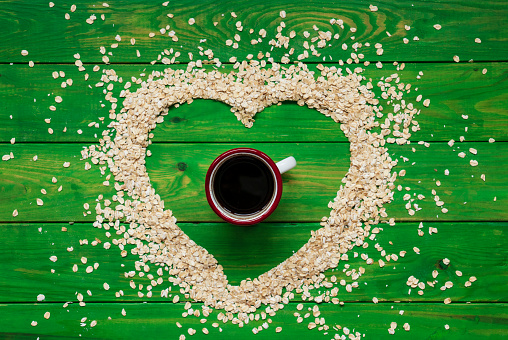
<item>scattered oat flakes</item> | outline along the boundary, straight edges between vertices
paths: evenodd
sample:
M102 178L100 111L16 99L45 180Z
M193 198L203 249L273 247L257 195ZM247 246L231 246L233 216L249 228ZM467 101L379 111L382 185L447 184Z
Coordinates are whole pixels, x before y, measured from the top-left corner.
M248 114L250 113L248 112L240 111L236 113L239 120L241 120L245 125L251 124L252 116ZM238 312L237 308L239 307L238 305L229 301L224 301L224 302L227 308L231 307L231 310L235 312L234 313ZM200 250L199 247L195 247L197 248L197 253L196 258L204 259L206 261L211 259L206 255L203 255ZM165 224L167 221L168 229L168 230L172 230L173 226L172 224L174 219L172 216L171 219L166 219L166 217L162 217L165 219ZM107 207L109 213L113 213L117 212L121 213L126 212L125 209L123 211L118 209L118 206L116 212L113 206L113 209ZM151 120L152 118L152 113L154 118L157 119L157 115L155 111L151 112L149 109L147 112ZM309 268L305 267L304 269L307 271L311 271L318 272L322 269L320 268ZM347 289L351 290L353 286L354 287L358 287L358 282L353 282L355 283L347 285L346 291ZM238 68L235 63L235 69L241 69L243 73L245 69L245 67L238 62ZM112 149L110 150L114 151L114 153L118 151L118 144L112 144ZM151 196L153 194L148 193L149 197L154 200L153 201L153 205L157 205L158 201L159 200L155 199ZM160 244L156 244L157 247L162 246L160 247L165 247L164 250L173 251L173 249L169 248L169 249L164 246L166 245ZM255 74L259 74L260 76L264 76L263 75L262 71L256 69L252 69L255 71ZM141 212L141 210L136 210L140 208L132 205L131 205L132 210L137 212ZM320 103L316 103L315 99L314 98L314 102L310 103L314 107L319 107ZM326 220L322 222L324 223L329 223L333 225L332 219L324 219ZM384 167L385 170L391 169L391 168L390 164L385 164ZM173 298L173 302L178 302L179 298L177 294ZM243 90L240 86L238 89L244 91L241 93L245 96L247 96L247 94L244 88ZM104 158L99 159L102 161L106 161L113 160L104 156ZM253 294L251 294L251 289L247 295L249 299L252 299ZM118 178L115 178L115 182L111 181L115 184L115 189L118 183ZM97 164L97 158L92 158L92 163ZM218 82L220 82L220 75L218 74L214 74L217 76ZM117 136L122 136L122 133L117 130ZM394 256L390 256L390 258L386 261L391 260L395 260ZM256 111L263 106L261 104L258 108L257 106L254 111ZM240 38L238 35L238 39L235 35L235 40L239 42ZM126 127L121 124L120 124L119 129ZM127 138L126 136L126 141L131 142L131 141L128 136ZM316 325L318 322L316 321L313 328L317 326L317 327L321 327ZM256 331L257 332L261 329L255 328L253 330L253 333L255 329ZM255 104L248 104L251 105L258 105L253 101L250 102ZM334 209L338 209L335 211L340 212L339 208L334 207ZM185 263L181 263L184 264L184 268L182 272L181 273L187 269L186 267L185 269ZM307 104L302 99L302 105ZM123 250L122 253L125 252L125 256L127 255L127 251ZM427 107L429 103L427 99L424 103L427 102ZM352 87L352 88L356 90L356 85ZM381 65L380 62L378 67L382 67L382 63ZM266 57L270 59L267 52ZM290 92L286 89L284 89L283 93L286 91ZM416 114L416 110L411 114ZM119 164L121 162L115 162L115 164ZM338 299L334 300L338 303L339 303ZM120 170L120 175L124 175L123 174ZM318 28L316 27L315 31L318 31ZM200 266L204 263L198 263ZM187 277L183 277L184 282L186 278ZM270 78L274 75L270 74ZM342 84L347 86L349 84L345 83L347 84ZM363 241L363 239L359 239L359 241ZM249 79L244 79L245 82ZM136 110L132 109L133 113ZM319 297L318 298L314 301L318 301ZM102 216L103 215L99 215L98 218ZM206 268L210 267L208 264ZM273 288L271 286L268 290ZM309 324L309 329L311 326L311 324ZM330 236L331 235L326 235L326 237ZM231 41L231 44L233 44L233 41ZM241 83L237 83L240 85L241 87ZM100 226L103 223L99 223ZM210 271L211 274L214 271ZM333 299L332 301L334 303L335 303ZM268 323L265 325L268 326ZM376 206L376 210L377 212L377 208ZM145 212L147 211L143 211L143 213ZM177 267L175 266L175 268L179 268ZM257 300L253 300L251 301L255 301ZM223 303L221 300L221 304ZM185 315L189 315L191 314L187 314ZM148 99L149 97L145 98ZM134 127L138 128L137 126ZM199 81L199 79L196 80ZM113 142L112 139L111 142ZM233 17L233 12L232 15ZM322 39L325 40L327 39ZM227 93L226 96L227 98ZM133 127L132 125L131 128ZM394 255L396 254L391 254ZM344 284L345 286L345 281ZM302 307L303 309L303 304Z

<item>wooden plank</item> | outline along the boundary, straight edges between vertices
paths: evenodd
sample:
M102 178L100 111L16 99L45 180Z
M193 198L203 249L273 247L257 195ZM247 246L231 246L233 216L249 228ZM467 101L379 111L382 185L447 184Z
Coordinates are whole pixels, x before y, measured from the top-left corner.
M347 327L352 333L360 331L360 338L373 339L388 338L388 331L392 322L397 322L395 337L406 339L462 339L466 338L485 339L489 338L500 339L506 335L508 321L507 304L454 304L450 305L438 304L365 304L351 303L340 307L329 304L320 305L321 314L330 328L327 332L316 328L309 331L307 323L315 321L312 316L300 324L292 314L297 311L293 304L270 318L272 322L266 330L253 335L252 328L260 326L267 320L253 321L241 328L237 325L220 323L220 328L213 328L212 323L216 321L215 313L203 324L195 317L182 318L183 305L161 304L152 303L144 304L125 304L100 303L81 308L75 305L63 309L60 304L17 304L1 305L0 310L3 316L0 320L0 336L4 338L29 339L50 337L81 338L109 338L137 339L141 336L147 338L157 338L162 335L175 339L184 334L189 340L188 327L198 331L191 339L271 339L275 338L294 339L303 338L314 339L333 338L335 334L344 335L344 330L334 330L334 326ZM47 310L52 314L49 320L44 320L43 315ZM410 331L406 332L403 328L404 323L410 324ZM31 320L39 322L35 328L30 326ZM79 322L83 317L88 317L83 326ZM97 324L93 329L90 325L92 320L96 320ZM276 327L283 327L280 334L275 333ZM207 328L209 335L202 334L202 328ZM313 306L309 304L304 304L304 311ZM123 307L127 313L125 317L120 314ZM176 327L177 322L183 323L183 328ZM445 325L449 325L449 330L445 329Z
M390 1L378 1L378 12L370 12L368 2L357 0L344 2L317 0L303 3L295 1L275 1L270 3L270 11L263 2L249 1L236 1L220 4L214 1L180 1L177 6L171 4L167 7L140 1L109 1L109 8L83 1L75 1L77 12L71 13L69 4L57 3L50 9L47 2L38 0L29 4L3 0L0 13L0 38L3 43L0 49L0 62L74 62L73 55L79 51L84 62L99 62L102 56L99 52L99 46L105 46L113 53L112 62L148 62L155 59L162 50L172 48L182 51L181 62L188 60L187 52L198 52L197 46L213 49L215 56L226 62L232 55L243 57L250 53L270 50L269 39L275 36L280 20L286 23L285 35L294 29L297 35L292 41L296 47L295 56L303 52L303 31L313 32L313 24L323 31L341 34L340 38L329 42L334 46L322 49L322 55L309 60L322 62L323 58L346 59L350 56L340 48L343 43L350 45L355 41L373 44L363 50L368 60L431 61L451 61L454 55L459 54L462 60L508 60L507 27L498 24L508 17L508 10L504 1L471 1L464 3L441 1L437 3L398 1L396 5ZM167 26L176 31L179 41L174 43L170 37L161 35L158 30ZM225 45L226 39L232 39L236 33L242 37L237 50ZM259 37L259 29L266 29L269 35L262 43L252 46L250 41ZM271 55L278 60L289 50L275 48ZM345 29L329 24L332 18L344 19ZM383 56L376 56L375 43L383 43ZM110 45L117 42L114 38L118 33L122 38L118 48L111 50ZM98 17L92 26L84 21L93 14ZM244 28L242 32L237 31L235 24L240 20ZM280 10L286 10L287 16L284 20L279 17ZM29 55L23 58L20 53L22 49L29 50ZM439 31L433 28L433 24L441 24L443 28ZM187 23L192 16L197 22L192 26ZM131 47L129 40L136 37L136 45ZM70 20L64 20L65 12L70 14ZM482 44L474 43L475 38L481 38ZM157 33L154 38L147 37L150 32ZM357 28L356 34L350 31L351 26ZM140 50L141 58L136 57L136 49ZM175 14L173 19L168 18L167 13ZM237 14L237 18L231 17L232 10ZM105 14L105 21L101 20L100 15ZM404 38L409 40L408 45L403 42ZM254 29L254 34L249 33L250 28ZM412 27L408 32L405 25Z
M484 63L462 64L410 63L399 73L393 65L385 65L382 70L369 66L363 74L375 81L394 72L400 74L402 81L413 84L413 91L405 96L406 100L414 102L423 112L417 117L422 130L413 136L416 140L439 141L457 140L461 134L469 141L485 141L490 138L507 141L508 137L504 128L508 125L508 112L504 104L508 99L508 67L506 63ZM94 87L101 74L91 72L91 79L86 82L83 75L76 67L68 65L37 65L34 69L24 65L0 65L0 96L3 100L3 109L0 113L0 118L3 123L0 127L0 142L7 142L15 136L17 142L78 142L94 142L96 135L101 135L102 129L87 126L92 122L99 122L98 117L104 117L107 124L110 106L101 107L104 102L103 88ZM229 110L227 104L206 100L196 100L190 105L183 105L178 108L171 108L164 122L154 130L154 141L202 142L207 141L235 142L268 141L286 142L319 141L346 141L338 125L329 118L310 109L291 103L269 107L257 115L255 125L250 129L246 129ZM147 67L143 65L114 65L115 71L125 79L155 70L163 70L162 66ZM431 100L430 108L414 101L418 94ZM51 75L53 71L65 71L65 77L55 80ZM62 89L61 82L70 78L75 82L72 86ZM55 104L54 98L57 94L63 98L62 104ZM113 92L118 94L124 86L116 86ZM416 79L420 70L424 74L420 80ZM56 105L56 111L49 111L50 105ZM481 72L483 67L489 71L485 76ZM229 72L232 68L228 65L222 71ZM54 134L48 134L48 128L54 129ZM44 122L46 118L51 118L51 124ZM461 115L468 115L468 120L463 119ZM222 127L217 134L217 126ZM375 93L380 94L376 86ZM84 133L78 134L80 128ZM66 126L67 132L62 132Z
M414 302L442 302L449 297L455 302L508 301L508 291L505 284L507 277L506 265L508 257L507 222L457 223L424 223L424 237L417 236L418 223L399 223L393 227L385 226L384 230L372 241L367 249L358 248L355 252L364 253L376 261L375 265L368 265L350 251L349 261L341 261L336 269L326 272L327 277L337 276L338 297L342 301L371 302L374 296L381 302L399 301ZM113 245L107 251L103 246L105 242L113 242L105 236L105 230L93 228L92 224L37 223L33 224L1 224L0 229L1 235L7 235L0 244L0 272L6 273L0 277L0 303L25 302L35 302L38 294L44 294L47 302L76 301L76 292L83 293L86 303L114 301L169 301L160 295L162 290L169 288L171 294L178 294L178 287L174 287L166 280L167 272L163 272L164 283L153 286L151 299L146 296L151 280L146 277L125 278L124 273L135 269L136 256L121 257L119 248ZM180 227L196 242L207 249L221 264L231 284L238 284L247 277L254 278L276 266L307 242L312 230L319 228L317 223L292 224L282 223L265 223L252 227L238 227L223 223L204 223L196 224L180 223ZM358 279L359 287L348 293L338 282L344 278L348 284L353 280L342 271L346 265L357 269L362 266L367 271ZM439 270L434 289L427 284L423 295L418 295L418 289L412 289L410 295L406 282L411 275L424 282L433 281L432 270ZM389 254L398 254L404 250L408 253L396 261L388 261L373 247L376 242ZM130 280L134 281L137 287L142 283L144 297L138 298L138 289L130 288ZM463 285L472 275L479 279L467 288ZM443 291L439 289L447 281L453 282L453 288ZM85 268L99 262L99 267L91 273L86 273ZM451 264L445 268L439 262L444 258L451 259ZM436 227L439 233L429 236L428 227ZM151 266L149 273L157 279L156 266ZM387 265L379 268L378 259L383 259ZM117 299L115 293L122 290L125 294ZM57 256L57 262L50 262L49 256ZM97 246L92 245L92 240L102 241ZM416 254L413 249L416 245L420 250L420 254ZM107 292L103 287L105 281L110 286ZM87 264L82 264L81 257L87 257ZM460 277L454 273L459 269L464 276ZM81 245L83 239L88 239L88 245ZM74 264L78 265L77 273L72 270ZM301 296L297 295L293 301L301 301ZM92 297L86 294L87 289L91 291Z
M220 221L207 204L204 188L205 174L213 159L226 150L241 146L253 147L265 152L276 161L293 154L299 165L283 176L284 188L282 199L277 209L267 221L302 222L318 221L329 213L328 202L334 198L349 167L349 145L345 143L264 143L244 144L174 143L170 144L158 143L150 146L153 155L147 158L147 169L154 187L165 202L166 208L171 209L180 222ZM457 143L452 149L445 143L431 143L428 148L423 145L389 146L390 154L401 162L396 171L407 169L407 174L395 183L403 186L394 195L395 201L387 207L389 215L401 221L507 221L508 217L505 207L508 197L507 181L505 180L508 143ZM90 171L84 171L84 162L79 161L82 144L2 144L0 148L1 155L13 152L15 159L2 163L0 170L0 221L63 221L94 221L95 215L83 216L83 204L87 202L93 206L98 194L111 197L115 189L101 185L105 176L101 177L96 166ZM427 198L414 201L423 209L412 216L408 215L403 197L407 192L414 198L421 193ZM445 214L436 206L432 192L434 188L449 212ZM474 167L468 165L471 159L477 160L480 166ZM43 198L44 206L36 206L36 198ZM460 150L469 154L464 159L457 156ZM473 155L468 152L469 148L477 148L478 155ZM62 167L65 161L72 162L69 168ZM13 218L12 211L18 209L19 216ZM54 185L51 181L54 175L59 182ZM61 193L56 192L60 184L64 187ZM40 194L43 187L48 191L47 195ZM40 158L36 163L32 159L34 154ZM481 174L486 174L486 182L480 179ZM446 168L450 173L449 177L444 175ZM441 182L441 186L436 186L436 180Z

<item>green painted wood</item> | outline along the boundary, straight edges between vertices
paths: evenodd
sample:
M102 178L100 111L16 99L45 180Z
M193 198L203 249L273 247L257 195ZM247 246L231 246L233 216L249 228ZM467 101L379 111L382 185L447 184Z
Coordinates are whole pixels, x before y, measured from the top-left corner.
M441 302L449 296L454 302L508 302L508 291L505 284L507 277L508 242L506 233L508 222L444 223L425 223L422 238L417 233L419 223L411 222L388 226L371 242L368 249L358 248L349 253L349 260L340 262L338 267L325 273L329 279L333 274L338 280L345 279L348 284L353 280L343 272L346 264L355 269L362 267L367 270L358 280L360 286L349 293L339 284L338 297L341 301L370 302L376 296L381 302L400 301ZM107 250L102 246L118 236L107 237L104 230L93 228L92 223L70 225L62 223L20 224L0 224L0 232L5 236L0 244L0 285L0 303L25 302L36 302L37 294L44 294L47 302L76 301L75 292L84 293L86 302L155 301L169 301L160 296L161 290L170 288L170 294L177 294L179 290L167 281L167 272L163 273L164 282L152 288L152 298L146 296L151 279L144 277L125 278L124 273L135 269L136 256L121 257L119 248L113 245ZM319 228L318 223L265 223L252 227L241 227L220 223L205 223L195 224L181 223L180 227L196 242L207 249L221 264L231 284L238 284L247 277L254 278L276 266L307 242L312 230ZM432 270L439 270L435 289L427 285L421 297L414 288L409 295L406 280L412 275L424 282L433 281ZM395 262L386 260L373 246L376 242L389 254L407 251L406 255ZM354 252L364 253L376 261L374 265L368 265L359 257L354 258ZM130 288L130 280L143 285L142 292L146 295L140 299L137 294L139 290ZM439 289L447 281L453 281L454 287L445 291ZM479 279L466 289L464 284L472 275ZM99 262L99 267L91 273L86 273L85 268ZM151 266L149 273L157 279L157 266ZM441 265L442 258L449 258L452 262L448 267ZM429 236L428 227L436 227L439 233ZM382 258L387 264L382 268L376 263ZM115 292L124 291L123 297L115 298ZM107 292L103 287L105 281L111 287ZM415 246L421 250L419 255L412 250ZM102 241L97 246L92 245L92 240ZM78 272L71 270L74 264L78 264ZM464 276L459 277L454 273L459 269ZM83 256L87 258L86 266L80 261ZM50 256L57 256L57 262L50 261ZM298 293L293 301L302 301ZM88 246L79 242L84 239L88 240ZM86 294L87 289L91 291L92 297Z
M431 100L431 107L418 116L422 129L412 140L432 141L431 145L389 146L391 154L402 162L395 170L406 169L408 174L396 182L403 187L388 207L389 216L407 222L385 227L367 249L356 250L378 260L381 254L371 246L376 242L389 253L407 250L406 256L381 268L367 265L351 254L348 265L368 269L351 294L341 287L338 294L346 306L320 305L328 324L340 324L375 339L391 337L387 330L393 320L398 323L396 336L407 338L503 338L508 330L506 275L507 271L506 210L506 143L485 144L490 137L507 142L507 92L508 28L502 25L508 12L505 1L415 3L411 1L375 3L380 11L370 13L367 1L329 2L320 0L303 3L283 0L270 4L248 1L221 3L209 1L170 3L168 7L136 1L108 1L110 7L80 1L69 22L63 18L72 3L57 3L51 10L45 0L25 3L0 0L0 96L1 100L0 155L13 151L16 159L0 163L0 221L13 222L0 225L0 306L0 338L102 338L177 337L191 327L199 330L193 338L203 336L198 318L182 318L183 303L172 305L160 297L160 288L174 288L165 284L154 289L154 298L139 298L123 273L134 268L134 258L121 259L118 249L79 244L81 239L107 241L103 231L91 227L92 215L83 216L83 202L93 203L99 193L113 194L113 190L103 187L97 169L84 172L78 150L102 131L85 125L108 115L108 107L101 108L101 89L92 87L98 74L90 70L100 59L99 46L109 46L117 33L123 37L118 49L111 49L113 68L127 78L162 67L149 65L165 47L197 54L197 45L212 49L221 60L269 49L266 42L251 47L248 29L236 32L234 23L240 19L246 27L275 31L279 10L287 10L286 25L297 32L296 53L300 53L303 31L314 25L342 35L313 62L332 62L349 57L339 46L344 42L351 44L350 23L358 25L357 42L383 43L384 55L377 56L373 47L362 49L368 61L409 61L401 74L420 90L407 96L408 100L420 93ZM280 160L291 150L300 165L285 176L285 196L270 222L285 221L300 223L265 223L249 229L217 223L179 224L190 236L216 255L232 282L257 275L282 261L307 240L311 230L319 227L316 221L329 212L327 206L348 167L348 145L337 125L321 115L288 103L261 112L253 128L247 131L221 103L199 101L171 110L167 120L156 130L148 165L151 180L180 221L219 221L205 203L202 190L204 174L212 158L226 149L250 143ZM282 338L323 338L323 333L296 322L294 302L273 318L273 324L255 338L274 338L274 327L283 326ZM404 283L410 275L429 281L433 269L439 269L438 286L449 279L455 286L445 291L427 287L422 297ZM229 324L220 332L210 326L215 314L205 323L213 338L249 338L253 324L241 329ZM402 198L406 192L426 195L415 217L407 216ZM178 32L178 44L159 36L148 38L148 33L168 24ZM92 80L85 82L75 66L55 63L74 63L73 53L79 53ZM84 256L100 267L87 275L82 264L76 274L70 268ZM75 85L61 90L61 79L53 80L50 72L63 69ZM86 307L61 308L63 301L75 301L75 292L85 293ZM381 70L370 67L365 74L374 79L395 71L386 62ZM442 214L434 204L430 191L434 188L450 212ZM238 50L227 48L223 42L237 33L243 37ZM328 24L331 17L345 19L346 33ZM464 136L467 142L450 147L440 142ZM53 113L48 108L57 94L65 100ZM99 18L92 26L85 23L87 16L105 14L106 23ZM344 278L343 264L325 275ZM462 286L471 274L479 278L470 289ZM424 221L425 237L417 236L418 221ZM46 294L46 303L33 304L38 293ZM145 277L134 279L145 288L151 282ZM421 39L405 45L401 39L415 36ZM443 256L452 260L448 269L441 266ZM285 51L276 49L271 53L278 61ZM428 235L428 226L438 227L438 235ZM405 321L412 325L409 334L400 328ZM468 165L470 158L481 162L476 169ZM479 150L475 157L466 152L471 146ZM43 208L34 204L37 197L45 199ZM113 293L121 289L126 295L118 300ZM28 144L7 144L12 137ZM456 53L461 59L460 65L450 62ZM460 150L467 153L466 160L455 156ZM89 319L83 328L78 321L86 315ZM100 321L97 327L89 328L90 319ZM451 297L454 303L444 306L443 298ZM431 27L436 22L444 26L439 32ZM52 311L50 320L42 319L45 311ZM186 24L189 17L197 18L194 26ZM69 170L62 167L63 161L73 162ZM134 47L127 42L132 36L138 41ZM382 302L376 305L370 302L374 295ZM424 71L423 79L415 80L417 72ZM38 327L30 327L31 319L39 321ZM51 184L51 176L58 176L58 184ZM102 289L103 282L109 282L111 290ZM27 66L28 60L36 61L34 69ZM22 48L29 51L27 58L20 55ZM120 316L121 308L127 309L127 317ZM59 257L54 263L48 259L52 254ZM73 224L50 222L89 221ZM175 326L177 320L185 326L181 330ZM238 19L231 18L230 11L238 13ZM55 129L54 136L47 133L48 127ZM41 187L48 190L46 197L40 193ZM21 215L12 218L15 207ZM189 61L186 52L180 62ZM478 177L486 173L486 183ZM63 184L61 195L55 190ZM173 20L164 14L175 13ZM39 161L30 160L37 153ZM222 126L218 137L216 126Z
M268 328L254 335L251 328L261 326L264 320L250 322L242 328L231 324L220 324L220 328L213 328L212 324L215 320L215 313L203 324L195 317L182 318L183 304L117 304L106 303L89 305L83 309L73 304L64 309L60 304L17 304L1 305L0 310L4 317L0 319L0 336L4 338L29 339L51 337L78 338L115 338L130 339L167 337L175 340L183 333L187 339L295 339L299 338L314 339L333 338L335 334L344 335L344 330L337 331L331 327L346 327L352 332L360 332L361 337L378 339L391 338L414 339L499 339L505 337L508 327L507 304L454 304L450 305L438 304L364 304L350 303L340 307L329 304L320 305L321 314L330 328L327 332L307 328L309 322L313 322L315 318L311 317L299 324L292 314L297 311L294 304L277 313ZM397 322L396 335L389 335L388 330L392 322ZM189 327L198 331L195 335L189 336L187 332ZM50 319L46 320L42 316L48 310L51 314ZM403 326L407 322L410 326L410 332L404 331ZM185 320L184 326L179 329L175 322L181 322ZM282 333L275 334L275 327L282 327ZM85 326L80 326L80 320L86 316ZM29 326L32 320L39 322L36 327ZM92 320L96 320L97 324L93 329L90 325ZM209 335L202 334L203 328L208 328ZM125 318L120 314L123 307L126 312ZM305 304L305 311L313 305ZM444 325L449 325L450 329L446 330ZM398 314L403 309L403 315Z
M412 91L405 95L406 100L413 101L423 112L417 117L422 130L414 135L415 140L440 141L457 140L463 134L468 141L485 141L490 138L507 141L508 112L504 104L508 101L508 66L504 63L482 63L464 64L408 63L403 71L397 71L393 65L386 65L381 71L373 66L367 67L363 75L376 81L395 72L399 73L403 82L412 84ZM110 106L100 107L104 100L103 88L94 87L102 72L90 72L90 81L84 81L84 75L73 65L38 65L32 69L25 65L0 65L0 96L2 100L0 142L7 142L15 136L17 142L94 142L96 134L100 136L103 128L87 127L90 122L99 122L98 118L103 116L108 123ZM252 129L246 129L233 115L226 104L207 100L195 100L192 104L170 109L165 121L154 130L154 141L202 142L206 141L239 142L262 141L292 142L313 141L346 141L338 125L329 118L312 110L290 102L267 108L256 116L256 121ZM130 77L166 68L159 65L148 67L144 65L113 65L116 71L126 82ZM431 100L430 108L414 101L419 94ZM75 82L72 86L62 89L60 84L70 77ZM65 78L53 79L52 71L65 71ZM63 98L62 104L55 104L54 98L57 94ZM118 94L123 87L117 85L113 92ZM489 70L485 76L481 72L483 67ZM228 65L222 71L229 72L232 68ZM415 79L421 70L424 75L419 79ZM56 105L56 111L50 111L50 105ZM54 134L48 134L48 128L53 128ZM44 122L46 118L51 118L51 124ZM467 115L469 119L463 119L461 115ZM222 126L218 134L216 126ZM377 86L374 91L380 95ZM84 133L78 134L80 128Z
M99 3L91 3L84 1L74 1L77 7L76 12L70 13L71 3L55 3L55 7L49 8L48 1L38 1L27 3L3 1L0 12L0 38L3 43L0 49L0 62L74 62L73 54L79 52L85 62L97 62L101 60L99 46L107 46L109 51L113 52L112 62L140 62L147 63L155 59L162 50L172 48L186 52L193 51L197 57L198 47L213 48L215 56L227 61L231 55L243 57L250 53L269 50L268 39L254 46L250 44L251 39L258 38L259 29L266 29L270 37L274 37L280 21L286 22L285 34L294 29L298 36L292 41L296 47L295 56L303 52L303 30L313 31L313 25L324 31L340 34L340 39L330 41L334 47L323 48L322 55L311 60L320 61L331 56L335 60L350 57L340 48L343 43L350 45L355 41L363 43L369 42L373 45L364 51L366 58L371 60L430 61L451 61L454 55L459 54L462 60L508 60L507 28L500 24L508 15L508 9L504 1L471 1L464 3L441 1L434 3L403 1L382 1L375 3L379 8L378 12L370 12L368 1L334 2L319 0L302 3L295 1L272 1L268 10L263 2L249 1L235 1L222 4L214 1L181 1L164 8L160 3L148 3L141 1L108 1L111 7L105 8ZM167 35L163 36L158 31L167 25L176 32L180 40L175 43ZM237 50L225 45L226 39L231 39L238 33L242 39ZM329 22L331 18L344 19L345 31ZM109 47L118 33L123 39L116 50ZM376 56L374 43L383 43L384 55ZM287 50L275 49L271 55L279 60ZM98 17L92 26L84 21L93 14ZM240 20L245 28L242 32L237 31L235 24ZM287 16L284 20L279 17L280 10L286 10ZM191 27L187 22L192 16L197 22ZM433 24L441 24L443 28L438 31L433 28ZM30 54L23 58L20 53L25 48ZM136 45L131 47L129 40L136 37ZM351 26L358 28L358 33L349 32ZM187 53L183 53L181 62L188 60ZM70 20L65 20L64 13L72 14ZM158 33L154 38L147 37L150 32ZM474 38L482 38L482 44L475 43ZM403 44L403 38L410 39L409 44ZM136 49L140 49L141 57L136 57ZM173 20L167 17L168 12L174 14ZM232 10L239 16L235 19L231 15ZM409 31L405 31L405 25L412 26ZM101 13L105 15L105 22L100 19ZM416 35L420 41L412 41ZM256 33L249 34L250 28Z
M333 199L349 166L349 147L347 143L269 143L241 144L178 143L164 144L159 143L149 146L153 156L147 158L147 169L154 187L165 202L165 207L171 209L180 222L220 221L207 204L204 188L205 174L213 159L226 150L242 146L253 147L265 152L276 161L293 154L299 166L283 175L284 189L280 205L268 221L303 222L318 221L329 213L328 202ZM402 186L402 192L396 191L394 202L387 206L388 215L402 221L434 220L439 221L507 221L508 217L505 207L508 197L506 174L506 159L508 143L458 143L452 148L445 143L432 143L428 148L414 143L408 146L389 146L390 154L400 162L395 171L406 169L408 174L395 183ZM83 204L87 202L94 206L95 199L101 193L110 198L114 191L112 187L103 187L98 167L85 171L79 152L83 146L79 144L2 144L0 148L1 155L13 152L15 159L0 164L0 221L63 221L94 221L94 215L83 216ZM412 195L423 194L426 198L418 203L422 209L413 216L408 216L403 199L405 193ZM435 204L431 189L435 190L449 212L445 215ZM476 168L468 165L471 159L477 160L479 164ZM468 154L464 160L456 155L462 150ZM44 206L36 206L36 197L44 200ZM474 156L468 152L469 148L477 148L478 154ZM72 162L69 168L62 167L65 161ZM14 208L20 213L15 219L12 215ZM53 175L59 180L55 185L51 181ZM40 158L36 163L32 159L34 154ZM61 193L56 192L59 185L64 187ZM449 176L443 175L446 168L451 172ZM480 179L481 174L486 174L486 182ZM47 190L47 196L40 193L43 188ZM441 186L436 185L436 180L440 180Z

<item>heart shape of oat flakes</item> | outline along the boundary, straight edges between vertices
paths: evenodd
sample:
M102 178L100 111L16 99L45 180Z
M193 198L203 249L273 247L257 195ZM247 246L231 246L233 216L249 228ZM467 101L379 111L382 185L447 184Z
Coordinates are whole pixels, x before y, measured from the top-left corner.
M218 71L166 69L163 73L154 72L136 92L124 91L123 109L109 126L116 130L115 139L105 138L103 152L98 156L107 163L116 180L115 189L128 194L115 209L107 207L101 211L104 218L115 219L123 218L131 224L127 234L127 243L136 244L131 253L140 256L142 262L169 267L170 281L185 289L192 299L203 302L209 306L238 314L240 319L264 304L270 304L275 311L289 301L287 296L281 297L284 289L291 291L304 283L319 282L324 278L323 272L338 265L342 255L356 245L361 245L372 224L376 224L381 216L387 216L382 205L392 200L391 190L395 176L390 173L395 162L391 160L385 148L383 135L368 131L376 125L374 107L377 103L373 93L360 82L364 79L360 74L349 72L345 77L335 68L324 68L318 77L303 64L286 68L275 63L269 70L243 64L238 71L223 73ZM244 280L237 286L230 285L221 267L213 256L189 238L176 224L176 219L152 187L145 165L146 147L150 144L151 132L164 119L164 115L172 105L192 102L194 98L218 100L230 105L237 118L248 127L252 126L254 115L268 106L285 101L293 101L317 110L341 124L341 129L350 142L351 163L334 200L328 205L332 210L327 220L321 222L322 228L312 232L309 241L288 259L253 280Z

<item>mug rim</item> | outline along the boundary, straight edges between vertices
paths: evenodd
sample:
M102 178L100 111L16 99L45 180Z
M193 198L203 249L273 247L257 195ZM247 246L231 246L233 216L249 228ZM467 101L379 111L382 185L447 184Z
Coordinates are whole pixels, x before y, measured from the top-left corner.
M251 225L256 224L262 221L272 214L277 207L280 201L282 193L282 178L277 166L273 160L267 155L261 151L251 148L242 147L228 150L217 157L208 168L205 181L205 189L207 200L210 206L215 213L224 220L229 223L237 225ZM211 194L213 189L211 186L211 177L218 165L220 165L225 159L237 154L250 154L258 157L265 161L273 173L275 181L275 198L271 202L269 208L265 210L260 214L250 219L237 219L223 213L217 205Z

